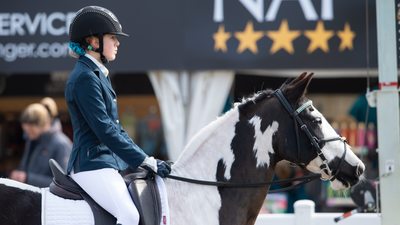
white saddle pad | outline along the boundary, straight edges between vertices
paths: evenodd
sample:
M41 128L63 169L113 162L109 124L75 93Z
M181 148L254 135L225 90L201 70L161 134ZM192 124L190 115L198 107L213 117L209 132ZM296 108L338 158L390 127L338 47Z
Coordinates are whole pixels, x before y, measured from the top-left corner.
M58 197L51 193L50 193L48 188L44 188L46 189L42 189L42 225L94 225L94 217L89 205L85 201L81 200L70 200Z
M42 225L94 225L94 219L93 214L89 205L85 201L81 200L69 200L53 195L55 194L50 193L48 188L44 188L41 190L42 194ZM161 203L162 211L162 217L160 225L170 225L168 201L166 189L163 179L157 176L156 179L157 185L160 192Z

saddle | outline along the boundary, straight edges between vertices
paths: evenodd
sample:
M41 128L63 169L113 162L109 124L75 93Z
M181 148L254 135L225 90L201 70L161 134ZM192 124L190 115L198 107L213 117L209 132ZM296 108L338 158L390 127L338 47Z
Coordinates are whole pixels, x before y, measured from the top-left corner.
M140 216L140 220L139 225L159 225L161 221L161 202L159 192L153 174L142 168L138 168L138 170L132 173L125 175L124 178L133 201L137 208ZM92 210L94 217L95 225L116 225L116 218L109 213L96 203L74 180L67 175L55 160L51 159L48 161L53 175L53 180L49 188L50 192L59 197L72 200L85 200Z

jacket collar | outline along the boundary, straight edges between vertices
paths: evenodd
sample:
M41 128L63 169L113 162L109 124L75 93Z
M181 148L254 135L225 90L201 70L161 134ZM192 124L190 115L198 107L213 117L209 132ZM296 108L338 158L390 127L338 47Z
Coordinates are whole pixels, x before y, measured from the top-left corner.
M109 79L102 71L92 60L85 56L80 56L79 60L78 61L84 64L90 68L99 78L103 84L105 84L112 93L115 97L116 95L116 94L113 89L109 80Z
M97 71L95 70L100 71L100 69L98 67L92 60L85 56L80 56L78 61L84 64L90 68L91 70L95 71Z
M108 76L109 72L107 68L104 65L97 61L97 59L96 59L92 56L91 55L86 53L85 56L91 60L103 73L106 76Z

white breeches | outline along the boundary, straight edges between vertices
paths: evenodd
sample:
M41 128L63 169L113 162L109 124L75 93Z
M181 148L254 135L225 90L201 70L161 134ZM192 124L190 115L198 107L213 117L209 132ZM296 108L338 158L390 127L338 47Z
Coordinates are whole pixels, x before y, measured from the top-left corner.
M87 171L76 173L71 173L72 179L78 183L98 204L115 217L117 218L117 223L124 225L138 225L139 221L139 214L137 209L132 200L126 185L122 177L117 170L110 168L98 169L100 170Z

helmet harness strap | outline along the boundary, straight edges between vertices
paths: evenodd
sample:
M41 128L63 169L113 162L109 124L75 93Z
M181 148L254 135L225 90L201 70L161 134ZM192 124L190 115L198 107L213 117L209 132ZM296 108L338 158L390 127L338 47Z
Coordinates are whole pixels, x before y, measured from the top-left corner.
M100 53L100 59L103 64L105 64L109 62L105 56L104 56L103 52L104 48L104 44L103 39L104 35L102 34L101 34L97 35L97 36L99 40L99 47L100 48L96 49L96 52Z
M98 38L99 42L99 48L95 49L92 45L88 44L87 49L93 51L94 51L100 54L100 59L103 64L105 64L109 62L106 58L103 53L104 48L103 39L104 35L103 34L99 34L95 36Z

